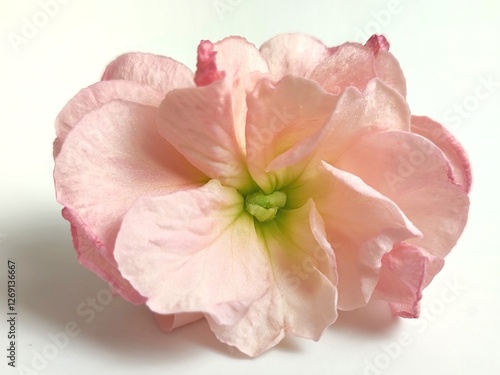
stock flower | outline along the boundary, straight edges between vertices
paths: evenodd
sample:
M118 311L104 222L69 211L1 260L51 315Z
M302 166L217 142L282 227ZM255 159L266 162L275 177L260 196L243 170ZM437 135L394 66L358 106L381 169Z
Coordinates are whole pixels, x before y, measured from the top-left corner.
M351 310L365 305L372 297L387 301L395 315L417 317L423 289L443 266L443 258L455 244L467 220L470 170L465 152L449 132L429 118L412 116L405 99L405 78L384 37L374 36L364 45L350 42L330 49L312 37L288 33L267 41L259 50L241 37L230 37L214 44L205 40L199 44L196 74L171 58L139 53L124 54L108 65L101 81L81 91L66 105L56 120L57 139L54 144L56 193L65 217L70 223L79 261L112 285L121 296L134 304L146 303L166 331L204 316L218 339L254 357L278 343L286 333L316 340L336 319L338 310Z

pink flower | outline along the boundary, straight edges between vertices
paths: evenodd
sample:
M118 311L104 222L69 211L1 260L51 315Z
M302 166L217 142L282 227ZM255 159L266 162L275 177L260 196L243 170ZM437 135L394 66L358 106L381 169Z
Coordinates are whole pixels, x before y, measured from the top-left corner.
M155 313L161 327L166 331L204 316L218 339L254 357L278 343L286 333L315 340L337 319L337 310L351 310L365 305L372 297L388 301L395 316L418 317L422 291L443 266L443 259L456 243L467 221L471 175L467 157L458 142L442 126L426 117L411 116L406 100L405 78L384 37L375 35L364 45L350 42L330 49L314 38L294 33L271 38L259 50L242 38L232 36L214 44L204 40L199 46L196 76L182 64L166 57L137 53L121 55L108 66L101 81L79 92L63 109L56 122L57 138L54 145L56 198L64 207L63 216L70 221L74 243L80 262L111 284L122 297L136 304L144 303Z

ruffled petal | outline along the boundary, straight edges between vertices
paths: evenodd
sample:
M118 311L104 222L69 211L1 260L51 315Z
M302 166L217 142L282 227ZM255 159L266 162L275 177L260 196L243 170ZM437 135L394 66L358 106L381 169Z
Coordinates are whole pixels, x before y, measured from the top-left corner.
M406 132L386 132L363 137L338 160L336 166L359 176L368 184L395 202L424 235L422 238L408 240L411 244L421 247L434 256L444 257L456 243L464 228L468 216L469 200L464 191L450 179L450 165L444 154L433 144L422 136Z
M299 77L308 78L314 69L318 64L333 52L316 38L302 34L280 34L265 42L260 48L260 52L267 62L271 73L275 79L280 79L286 75L291 75Z
M276 345L283 340L285 333L283 326L283 312L280 306L281 301L279 292L274 286L261 298L253 303L244 317L236 323L231 325L221 325L209 316L206 317L211 329L219 340L228 345L233 346L250 357L255 357Z
M120 80L133 81L145 86L148 86L165 94L170 91L177 88L194 86L194 75L192 71L182 63L167 57L146 53L139 53L138 52L124 54L118 57L107 66L101 80Z
M323 162L318 169L317 174L307 181L297 181L295 186L291 185L287 191L290 201L299 204L306 196L311 196L325 224L325 229L334 250L337 264L339 298L338 305L339 309L348 310L360 307L366 304L374 291L380 272L382 256L393 248L394 244L407 239L421 235L418 229L409 221L401 210L390 200L363 182L359 177L336 168Z
M419 134L428 139L443 151L450 163L452 167L453 178L456 183L461 186L465 193L469 193L472 181L471 169L468 157L465 151L456 138L445 128L440 124L424 116L411 116L411 131L414 133Z
M124 214L136 198L143 195L157 195L201 185L208 179L192 166L166 141L158 135L155 124L157 109L130 102L114 101L105 104L82 119L67 136L61 151L55 161L54 176L58 201L68 209L78 226L83 227L96 246L104 248L107 252L112 253L117 232Z
M79 122L85 115L106 103L115 100L124 100L146 105L157 107L160 103L164 96L160 92L132 81L115 80L99 82L82 90L66 104L58 116L55 123L55 127L57 138L54 143L54 157L57 156L67 135L71 130L75 124Z
M252 217L243 211L243 198L235 189L222 186L217 180L212 180L202 187L173 193L165 196L139 198L125 216L116 241L115 255L121 272L139 292L147 298L146 303L151 310L160 314L203 312L222 325L234 324L246 314L250 305L267 293L270 286L269 262L266 257L264 245L257 235Z
M391 251L383 256L382 261L382 267L379 280L373 297L388 301L393 314L408 318L415 318L419 316L420 312L420 301L422 297L422 291L437 273L440 271L444 264L443 259L431 255L421 248L403 243L399 243Z
M328 120L337 102L337 97L327 93L317 84L305 79L287 76L275 83L268 79L261 80L253 92L249 93L247 98L248 110L246 131L247 161L249 170L253 178L264 192L271 192L281 187L290 177L285 169L275 173L268 173L267 166L277 157L305 138L310 136L323 127Z
M137 304L145 303L145 298L139 294L121 274L115 261L113 256L106 252L105 249L97 247L92 239L85 233L85 229L81 227L73 220L67 208L64 208L62 212L63 217L70 222L73 244L77 252L78 260L81 264L95 273L105 281L122 297L132 303Z
M232 112L231 88L226 81L217 81L208 86L176 90L167 94L159 109L158 128L161 135L189 160L189 162L211 178L218 179L222 184L244 189L251 181L243 161L243 152L239 147L236 137Z
M268 165L267 169L272 171L299 164L307 158L308 162L314 165L323 160L334 166L337 159L357 141L363 135L391 130L409 131L410 123L410 111L406 102L402 96L380 81L376 79L370 82L363 94L351 87L344 92L338 101L334 111L326 124L312 135L306 138L279 156Z
M337 298L335 263L333 251L326 238L323 223L312 201L308 201L306 205L298 209L280 212L280 217L261 227L272 269L273 287L260 299L253 303L245 317L232 326L222 326L208 318L210 326L220 340L239 349L250 356L255 356L275 345L284 337L285 332L301 337L318 340L326 328L332 324L337 318L336 302Z
M245 128L247 108L246 101L246 92L252 89L262 74L267 74L269 71L268 65L256 47L245 39L237 36L230 36L214 44L214 49L217 53L216 58L217 69L224 72L229 87L232 87L232 100L233 116L236 138L241 149L245 151Z

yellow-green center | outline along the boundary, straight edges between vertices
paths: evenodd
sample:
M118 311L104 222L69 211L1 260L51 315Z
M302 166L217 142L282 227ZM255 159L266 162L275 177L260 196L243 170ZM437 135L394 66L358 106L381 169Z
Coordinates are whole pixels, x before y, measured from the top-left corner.
M278 212L279 208L283 208L286 203L287 198L286 194L280 191L276 191L272 193L267 195L261 192L258 192L247 195L245 199L245 207L248 212L256 218L260 222L265 222L271 220L275 217Z

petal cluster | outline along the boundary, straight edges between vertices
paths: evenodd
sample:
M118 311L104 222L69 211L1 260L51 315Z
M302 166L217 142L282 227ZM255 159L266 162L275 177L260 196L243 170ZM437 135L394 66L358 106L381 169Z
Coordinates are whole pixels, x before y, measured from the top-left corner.
M349 42L332 48L307 35L283 34L270 39L259 49L241 37L230 37L216 43L200 42L196 74L171 58L140 53L123 54L107 66L101 81L79 92L63 109L56 120L55 163L54 177L58 201L64 206L63 215L69 222L79 261L104 279L128 302L147 305L165 331L204 317L218 339L253 357L277 344L286 333L315 340L336 320L338 310L355 310L375 298L387 301L394 315L417 318L423 290L444 265L443 260L460 236L467 221L471 172L466 154L455 138L439 124L426 117L412 115L406 101L406 82L384 36L374 35L364 45Z

